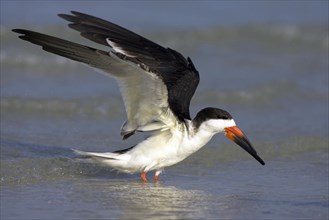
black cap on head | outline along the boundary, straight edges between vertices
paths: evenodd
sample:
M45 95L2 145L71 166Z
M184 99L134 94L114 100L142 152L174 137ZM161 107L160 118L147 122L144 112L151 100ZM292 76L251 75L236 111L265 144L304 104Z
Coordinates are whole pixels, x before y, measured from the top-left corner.
M207 107L198 112L196 116L193 120L194 125L198 128L201 124L203 122L210 119L224 119L229 120L233 118L227 111L221 109L209 107Z

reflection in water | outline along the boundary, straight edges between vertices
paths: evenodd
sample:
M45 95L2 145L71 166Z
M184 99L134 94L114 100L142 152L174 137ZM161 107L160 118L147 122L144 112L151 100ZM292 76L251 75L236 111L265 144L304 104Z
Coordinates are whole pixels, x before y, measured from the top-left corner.
M192 219L201 218L205 216L209 216L210 212L215 210L208 205L213 204L208 200L214 200L214 198L210 195L198 190L182 190L172 186L164 186L160 183L155 184L151 183L145 184L137 182L136 183L118 182L96 182L92 181L79 186L80 190L82 188L85 193L95 192L96 191L100 193L98 198L105 207L118 209L119 219L139 219L150 218L150 217L158 219ZM218 210L216 210L216 215L218 218ZM88 195L83 198L91 198ZM113 215L113 209L110 213Z

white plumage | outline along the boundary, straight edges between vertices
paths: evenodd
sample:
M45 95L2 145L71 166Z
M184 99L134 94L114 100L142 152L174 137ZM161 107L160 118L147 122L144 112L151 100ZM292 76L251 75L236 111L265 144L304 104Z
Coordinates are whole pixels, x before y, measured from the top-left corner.
M149 132L149 136L145 140L130 148L113 152L101 153L74 150L79 155L90 157L102 162L120 171L130 173L140 172L142 181L147 181L145 172L156 170L154 180L158 180L158 176L164 168L176 164L201 148L217 133L225 132L226 136L239 145L263 165L264 161L259 157L249 141L243 133L236 125L231 115L226 111L216 108L206 108L201 110L193 120L190 116L189 109L190 102L199 82L199 74L190 58L186 58L176 51L169 48L165 48L145 38L115 24L96 17L81 13L72 11L72 15L61 14L58 16L72 23L68 25L73 29L79 31L82 36L95 42L109 47L109 51L100 50L29 30L17 29L12 30L20 34L19 38L41 46L44 50L88 65L115 79L120 87L127 115L127 119L121 127L121 134L124 140L137 132Z

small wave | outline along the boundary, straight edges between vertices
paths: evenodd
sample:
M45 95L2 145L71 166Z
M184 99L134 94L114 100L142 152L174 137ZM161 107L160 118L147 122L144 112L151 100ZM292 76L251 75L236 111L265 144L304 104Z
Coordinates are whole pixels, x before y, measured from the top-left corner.
M1 110L4 115L7 113L13 113L23 115L33 114L50 115L66 116L75 115L87 115L97 117L106 117L113 118L121 114L122 114L122 104L120 99L112 99L110 103L107 98L97 98L89 97L86 101L78 99L69 100L61 99L37 99L31 98L9 97L3 97L0 102Z
M37 51L34 51L28 54L22 53L18 53L11 51L6 50L2 50L0 54L0 60L3 65L7 68L24 69L28 68L31 69L46 72L52 71L63 72L59 70L69 70L76 69L80 64L60 56L56 56L34 53Z
M144 34L149 38L165 46L178 49L191 50L191 45L196 45L207 44L220 46L229 43L240 42L248 42L249 45L255 42L259 43L263 42L270 46L280 44L282 47L289 48L297 45L302 46L320 47L328 50L329 42L326 25L308 26L286 25L244 25L246 26L222 27L212 27L203 29L165 32L149 32ZM30 67L39 68L43 66L48 69L48 67L60 68L61 67L70 68L74 67L76 63L57 56L45 56L45 52L38 50L33 47L29 46L24 42L19 41L18 36L7 29L1 32L1 40L3 46L0 53L1 63L11 66L20 67ZM93 43L82 38L77 34L72 34L74 32L65 26L48 26L35 28L31 27L28 29L36 29L41 32L61 37L65 39L102 49L108 50L107 47Z
M3 185L20 185L33 184L41 182L49 182L68 179L78 178L82 176L96 176L99 178L104 175L108 175L112 169L99 164L89 163L86 161L78 159L77 155L72 150L68 148L57 146L48 146L35 144L16 142L18 141L5 140L1 140L1 150L2 154L0 163L1 167L1 172L0 183Z
M217 92L213 90L207 90L199 91L197 95L195 96L195 100L197 103L202 102L212 102L219 103L237 104L246 106L252 106L256 107L260 105L272 105L277 104L275 101L282 99L290 100L289 97L294 100L312 100L316 98L325 101L328 99L328 95L326 92L305 90L299 86L296 82L286 81L274 81L267 84L264 84L239 91L223 91Z
M20 97L2 97L0 103L1 110L5 113L14 113L22 115L35 114L43 114L69 116L74 115L85 115L99 117L106 117L113 118L123 114L122 110L124 107L122 101L121 96L114 96L110 98L106 96L88 97L67 99L63 98L54 98L50 97L44 98ZM278 102L292 100L299 101L314 100L326 102L328 99L328 95L326 91L306 90L295 82L287 81L274 81L267 84L252 87L244 90L236 91L216 91L207 89L203 89L197 92L193 99L193 108L195 105L204 105L204 103L236 104L240 106L249 106L254 108L278 105Z
M40 182L54 181L85 177L108 178L117 177L117 172L113 172L111 168L100 164L77 159L71 150L63 147L36 146L32 144L28 144L1 142L1 151L7 155L2 155L1 164L1 175L0 182L2 185L33 184ZM317 155L327 160L328 141L328 137L312 136L295 136L288 139L272 142L253 142L260 156L268 163L273 160L294 158L299 155L303 155L317 152ZM221 163L236 161L254 160L251 156L237 146L232 143L221 144L219 145L209 144L196 154L181 162L179 166L184 167L212 168L216 167ZM15 152L21 156L12 157L8 155L8 151Z
M1 174L0 181L1 185L21 185L36 184L42 182L52 182L61 180L78 178L84 176L90 176L88 177L96 176L99 178L106 175L110 174L112 169L107 167L102 166L98 164L79 162L79 160L63 157L53 157L51 158L24 158L12 160L1 160ZM113 176L116 172L112 172Z

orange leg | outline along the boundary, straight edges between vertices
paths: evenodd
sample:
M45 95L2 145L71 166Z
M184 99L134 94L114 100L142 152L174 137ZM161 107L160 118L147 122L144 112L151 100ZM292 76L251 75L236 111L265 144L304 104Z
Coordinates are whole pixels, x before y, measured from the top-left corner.
M148 182L146 175L146 172L145 171L140 174L140 175L142 182Z
M159 178L159 174L163 171L161 170L156 170L154 178L154 182L157 182Z

